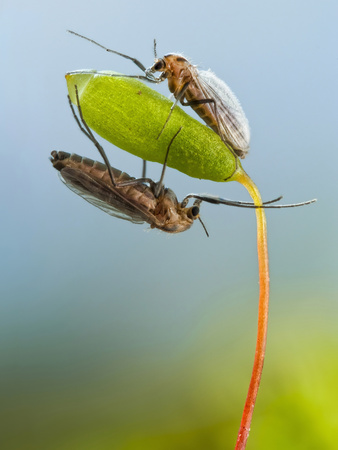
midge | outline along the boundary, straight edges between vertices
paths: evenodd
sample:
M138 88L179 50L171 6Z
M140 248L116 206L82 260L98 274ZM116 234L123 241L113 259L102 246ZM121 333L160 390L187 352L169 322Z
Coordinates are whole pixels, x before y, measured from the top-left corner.
M178 101L184 106L191 106L194 110L221 138L225 144L229 146L234 153L241 158L245 158L250 146L250 131L248 121L237 98L226 83L221 80L211 71L198 70L190 61L180 54L169 54L157 59L156 50L156 40L154 44L155 63L147 70L142 63L134 58L103 46L95 41L72 31L68 32L87 40L99 46L105 50L116 54L130 60L142 70L145 75L124 75L124 76L146 80L153 83L160 83L167 79L170 92L174 95L176 101L172 106L167 120L160 133L161 134L170 117L172 111ZM162 73L157 77L153 74L157 72Z
M135 179L115 168L111 168L116 184L112 185L109 172L106 165L78 155L53 151L51 161L55 169L59 170L62 181L74 192L98 208L111 215L137 224L148 223L151 228L156 228L169 233L178 233L189 229L195 220L199 218L199 199L192 207L186 207L187 201L179 203L175 194L172 190L161 186L157 195L158 184L149 179Z
M169 233L178 233L189 229L195 220L199 219L207 235L207 231L199 216L201 201L217 204L222 204L240 207L257 208L253 203L234 201L206 194L190 194L185 197L182 202L178 202L176 195L171 189L164 187L163 180L170 146L181 129L178 130L169 143L159 183L149 178L142 178L136 179L110 166L108 159L103 148L96 139L84 120L79 103L77 87L75 87L80 120L76 115L69 97L69 103L75 119L82 132L94 143L107 165L92 160L75 154L53 151L51 161L54 168L60 172L60 177L67 187L90 203L111 215L137 224L148 223L151 228L156 228ZM278 208L299 206L313 201L289 205L267 205L282 199L280 197L271 201L264 203L264 208ZM193 206L187 207L190 197L195 199Z
M196 219L200 220L208 236L208 233L200 218L200 205L202 201L217 204L223 204L240 207L257 208L251 203L233 201L206 194L190 194L185 197L182 202L178 202L176 195L171 189L165 188L161 181L157 183L150 179L136 179L117 169L111 168L116 185L112 185L110 175L106 165L81 156L60 151L52 151L50 158L54 168L60 172L60 177L67 187L90 203L111 215L137 224L148 223L151 228L156 228L169 233L178 233L188 230ZM279 208L299 206L312 202L290 205L279 205L273 206L267 204L280 200L280 198L264 203L265 208ZM188 202L191 197L196 199L192 207L187 207Z

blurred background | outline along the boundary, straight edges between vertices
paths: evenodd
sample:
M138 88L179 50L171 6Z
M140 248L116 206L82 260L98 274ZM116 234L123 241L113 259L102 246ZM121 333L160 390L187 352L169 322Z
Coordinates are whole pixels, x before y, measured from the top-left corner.
M317 204L296 209L267 211L271 276L271 308L266 362L247 449L337 449L338 306L337 171L337 3L333 1L199 1L173 2L99 0L92 3L73 0L54 2L4 0L0 6L1 66L1 178L0 356L2 450L71 450L117 449L122 450L213 450L233 448L248 387L255 348L258 293L255 213L249 210L203 204L201 214L211 236L207 238L198 222L188 232L172 236L113 218L83 201L62 185L48 158L53 149L99 158L95 149L77 128L67 104L64 74L71 70L89 68L135 74L139 71L132 63L65 32L72 29L118 51L136 57L147 67L153 63L153 38L157 39L159 55L180 51L203 69L210 68L234 90L247 114L252 130L251 150L243 165L268 200L283 193L285 204L318 197ZM192 179L169 168L165 180L181 200L189 192L207 192L239 200L249 200L244 189L235 183L216 183ZM141 172L141 160L104 142L111 164L137 177ZM161 165L148 164L150 177L159 179ZM166 83L155 88L169 96Z

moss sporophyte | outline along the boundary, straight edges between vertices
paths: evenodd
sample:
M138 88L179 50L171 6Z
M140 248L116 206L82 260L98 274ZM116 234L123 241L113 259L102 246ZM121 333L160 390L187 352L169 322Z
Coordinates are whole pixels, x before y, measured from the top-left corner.
M221 182L234 175L236 167L236 158L232 152L213 131L192 118L180 108L175 108L169 121L159 140L157 137L168 115L172 102L138 80L127 78L109 77L109 72L91 73L72 72L66 75L69 94L74 104L76 103L74 86L77 85L83 115L88 125L101 136L118 147L131 153L145 160L163 163L167 147L173 135L182 127L182 131L172 144L168 158L168 165L192 177Z
M258 260L260 289L258 311L258 329L253 369L235 449L245 449L262 372L265 354L268 318L269 292L269 274L266 218L263 204L258 188L244 170L238 158L230 147L212 130L194 119L178 107L173 108L169 122L167 118L172 106L172 102L136 79L119 76L114 72L102 72L83 70L66 74L69 96L74 104L80 103L83 116L88 126L104 138L118 147L143 159L163 164L169 145L170 150L166 164L192 177L219 182L237 181L247 189L256 207ZM79 94L77 99L76 88ZM180 134L176 132L181 128Z

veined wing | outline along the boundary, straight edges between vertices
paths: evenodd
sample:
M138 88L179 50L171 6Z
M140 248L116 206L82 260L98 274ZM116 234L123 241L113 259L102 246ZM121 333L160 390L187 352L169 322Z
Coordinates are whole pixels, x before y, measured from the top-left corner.
M126 196L122 195L115 187L109 186L103 182L78 169L66 167L60 171L60 177L67 187L90 203L112 216L129 221L133 223L140 224L146 222L152 224L157 221L150 211L141 205Z
M220 136L225 142L230 144L234 149L238 149L245 153L248 151L250 142L250 131L248 121L238 99L226 83L221 80L210 70L206 71L202 70L198 72L198 76L193 79L199 89L203 92L204 97L213 99L216 104L210 103L208 106L213 115L217 115Z

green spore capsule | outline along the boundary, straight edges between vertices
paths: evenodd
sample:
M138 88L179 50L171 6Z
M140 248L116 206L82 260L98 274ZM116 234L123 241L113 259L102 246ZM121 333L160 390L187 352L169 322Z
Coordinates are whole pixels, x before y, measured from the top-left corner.
M103 72L91 71L73 71L66 75L68 90L72 102L76 104L75 86L77 86L83 116L89 126L102 137L120 148L145 160L163 163L168 145L173 135L182 127L181 131L173 143L168 158L168 165L192 177L219 182L230 181L236 179L236 175L242 172L241 166L239 161L216 133L187 114L177 106L173 110L171 118L159 139L157 138L167 118L172 105L171 101L136 79L111 75L116 73L108 71Z

